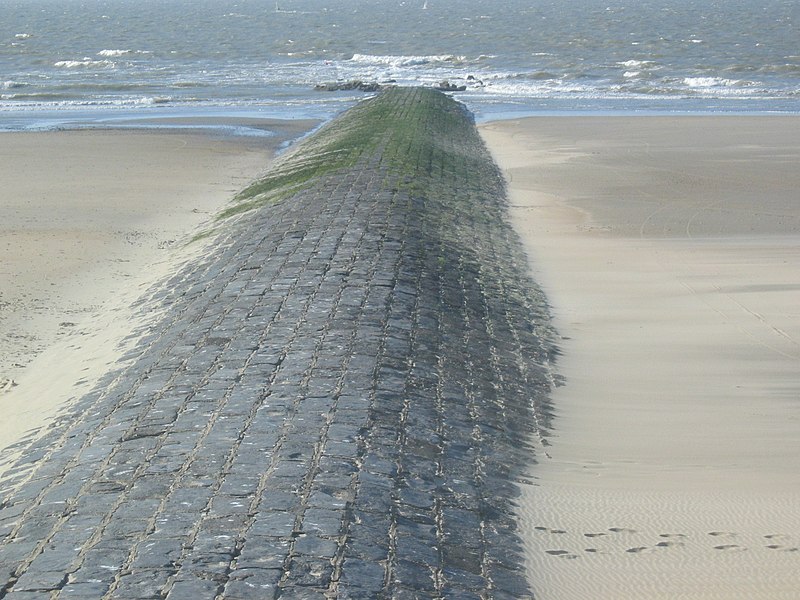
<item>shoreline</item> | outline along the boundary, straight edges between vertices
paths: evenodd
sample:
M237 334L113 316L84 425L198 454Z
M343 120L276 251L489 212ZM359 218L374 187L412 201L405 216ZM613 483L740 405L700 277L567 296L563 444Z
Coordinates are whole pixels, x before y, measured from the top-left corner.
M0 473L16 453L8 448L30 441L71 402L90 389L93 383L124 353L123 342L142 324L130 305L151 286L166 278L176 267L202 252L203 242L187 242L246 185L266 170L280 147L311 129L316 122L263 120L246 123L270 131L272 135L238 137L199 129L110 129L0 134L0 176L5 185L4 219L0 231L1 283L0 356L0 402L5 409L0 429Z
M531 468L536 484L524 487L519 511L535 593L543 600L580 598L790 598L798 586L800 473L800 443L794 405L800 385L796 371L800 325L796 310L800 280L800 209L797 205L800 119L777 117L694 117L537 118L486 123L480 129L509 183L510 217L528 252L533 275L549 298L562 351L557 370L567 383L553 392L554 426L548 458Z

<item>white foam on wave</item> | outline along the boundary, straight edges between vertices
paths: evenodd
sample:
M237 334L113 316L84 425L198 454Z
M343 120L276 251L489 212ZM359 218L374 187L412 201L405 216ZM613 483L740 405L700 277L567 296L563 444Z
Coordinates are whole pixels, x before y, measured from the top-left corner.
M616 64L629 68L639 68L648 67L655 64L653 61L643 60L637 60L634 59L620 62Z
M26 39L33 37L32 34L28 33L20 33L15 35L15 39L21 40Z
M147 97L135 98L130 104L137 105L145 105L143 106L154 105L167 104L173 101L173 98L169 96L163 96L153 97L145 96Z
M100 68L115 68L117 63L107 60L95 60L90 57L85 57L81 60L66 60L58 61L53 65L56 67L71 69L83 67Z
M129 50L119 50L105 49L97 53L98 56L107 57L117 57L129 54L133 51Z
M22 88L27 86L28 84L11 80L7 80L0 83L0 89L6 90L17 89Z
M98 56L110 58L119 57L132 54L142 55L143 54L151 54L151 51L138 50L122 49L105 49L98 52L97 55Z
M0 94L0 111L13 111L22 108L29 110L39 110L66 111L80 109L92 109L101 108L107 110L120 110L169 104L175 102L175 98L168 96L137 96L115 97L107 96L88 99L68 99L51 94L10 95Z
M533 79L521 77L517 74L509 76L487 76L483 78L484 86L481 91L489 95L498 95L512 97L541 98L592 98L601 97L602 93L597 87L558 79Z
M599 81L594 82L578 81L565 77L548 77L550 73L521 73L517 72L497 73L482 73L481 78L483 85L480 89L481 94L490 97L505 97L574 100L618 99L704 97L713 98L745 98L756 97L761 93L767 94L753 82L715 77L690 77L678 79L670 79L650 80L643 71L628 71L624 73L625 82Z
M726 87L732 87L740 85L743 81L717 77L687 77L683 79L683 83L690 88L703 88Z

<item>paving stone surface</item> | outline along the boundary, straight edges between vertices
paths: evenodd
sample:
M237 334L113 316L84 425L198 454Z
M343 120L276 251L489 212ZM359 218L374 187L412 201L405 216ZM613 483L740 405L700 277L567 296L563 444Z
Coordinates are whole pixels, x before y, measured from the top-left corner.
M281 187L269 186L242 201L247 210L224 221L206 255L145 295L137 309L159 315L143 330L136 346L103 381L29 449L0 487L0 598L196 599L341 598L530 598L531 593L514 516L516 488L546 441L553 354L545 300L527 276L521 246L506 221L504 184L463 107L437 91L396 88L351 110L302 143L280 163ZM297 177L310 158L317 157L312 177Z

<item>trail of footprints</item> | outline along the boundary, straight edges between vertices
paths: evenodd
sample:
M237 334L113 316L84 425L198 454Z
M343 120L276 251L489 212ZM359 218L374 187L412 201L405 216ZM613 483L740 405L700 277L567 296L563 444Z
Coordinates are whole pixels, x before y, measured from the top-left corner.
M660 533L657 539L649 539L648 545L635 545L646 536L634 530L622 527L611 527L604 531L582 533L587 545L578 551L563 549L546 549L546 554L563 559L577 559L583 554L591 555L624 552L632 555L646 553L660 552L673 548L679 548L700 543L717 552L742 552L760 548L742 545L739 534L726 531L714 531L692 535L681 533ZM758 540L761 549L778 552L796 553L800 559L800 542L786 534L775 533L762 535ZM567 530L536 526L535 531L543 535L560 536L569 534Z

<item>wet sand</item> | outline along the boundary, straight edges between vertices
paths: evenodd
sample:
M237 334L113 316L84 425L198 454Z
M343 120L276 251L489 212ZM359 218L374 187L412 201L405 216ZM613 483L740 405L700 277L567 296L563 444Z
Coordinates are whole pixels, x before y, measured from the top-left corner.
M552 396L557 415L547 458L531 469L537 484L525 489L520 508L534 586L539 599L794 598L800 583L800 191L800 117L594 117L536 118L485 124L481 131L509 181L513 221L529 253L532 272L551 302L563 352L557 369L567 382Z
M273 131L271 136L234 137L194 130L106 130L0 134L0 179L3 183L0 210L0 402L0 462L12 454L2 452L52 420L67 403L87 389L122 354L121 342L142 324L133 319L129 307L146 289L203 248L202 242L189 242L234 195L267 168L279 145L311 129L313 122L249 121L246 125Z

